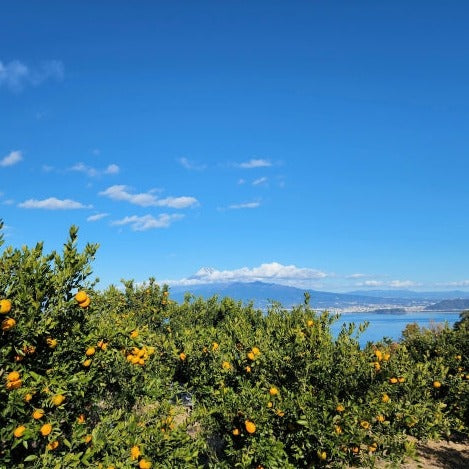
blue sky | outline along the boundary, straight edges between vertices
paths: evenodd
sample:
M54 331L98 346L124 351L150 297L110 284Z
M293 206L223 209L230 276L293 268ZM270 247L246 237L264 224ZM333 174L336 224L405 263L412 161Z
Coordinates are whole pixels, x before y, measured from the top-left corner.
M149 277L181 284L227 280L261 280L336 291L360 288L469 289L469 151L469 29L469 4L465 1L208 1L98 1L19 1L3 3L0 21L0 215L4 219L7 244L18 246L44 240L47 250L61 249L71 223L80 226L80 240L101 243L93 270L104 286L124 278L143 281Z

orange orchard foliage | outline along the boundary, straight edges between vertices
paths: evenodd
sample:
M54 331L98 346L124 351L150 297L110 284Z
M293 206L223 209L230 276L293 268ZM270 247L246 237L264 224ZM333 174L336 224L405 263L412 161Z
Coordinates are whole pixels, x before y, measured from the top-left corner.
M90 467L197 467L202 460L214 466L220 461L223 467L283 467L291 469L300 464L311 467L356 464L376 455L396 458L405 451L404 435L427 438L455 431L466 432L468 366L467 333L462 330L437 334L416 332L404 338L405 347L387 342L359 347L352 333L335 339L330 332L333 316L314 312L306 303L287 311L277 306L263 313L228 298L206 300L191 298L178 305L168 299L167 287L160 288L152 279L143 286L125 281L123 290L113 287L98 292L87 279L95 249L90 246L78 252L74 230L62 254L43 255L41 245L31 250L4 251L0 272L1 362L0 400L5 410L0 417L0 466L21 467L35 460L36 467L82 467L82 457ZM217 451L207 447L207 440L220 442Z

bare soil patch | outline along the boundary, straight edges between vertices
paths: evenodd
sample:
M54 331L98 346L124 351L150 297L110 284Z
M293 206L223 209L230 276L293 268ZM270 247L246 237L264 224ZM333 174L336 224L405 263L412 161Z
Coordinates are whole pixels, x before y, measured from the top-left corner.
M436 441L429 441L425 443L416 443L416 455L412 458L406 458L405 461L397 464L381 463L376 466L380 469L396 468L403 469L469 469L469 439L458 439L454 438L449 441L444 440Z

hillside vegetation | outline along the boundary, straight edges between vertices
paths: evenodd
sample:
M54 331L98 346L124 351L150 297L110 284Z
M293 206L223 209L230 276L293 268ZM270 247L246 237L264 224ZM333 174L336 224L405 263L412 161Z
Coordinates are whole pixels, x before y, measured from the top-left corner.
M0 260L0 467L17 468L171 468L298 468L359 466L372 467L377 457L396 461L414 450L409 435L419 440L439 438L456 433L469 433L469 322L466 314L454 329L421 330L416 326L405 329L403 342L369 344L361 350L357 338L365 326L344 327L336 339L329 328L336 318L325 312L312 311L307 294L303 303L288 311L279 304L272 304L266 314L248 304L215 297L205 300L188 295L180 304L173 302L167 287L158 285L153 278L141 286L125 280L122 290L112 286L101 292L89 278L97 246L88 244L81 253L77 248L77 228L72 227L62 253L45 254L41 242L32 248L4 248Z

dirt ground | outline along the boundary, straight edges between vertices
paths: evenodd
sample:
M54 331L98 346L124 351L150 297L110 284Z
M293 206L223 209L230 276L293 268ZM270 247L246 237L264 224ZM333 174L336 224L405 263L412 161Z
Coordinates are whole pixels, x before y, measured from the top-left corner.
M381 464L377 466L380 469L396 468L403 469L469 469L469 440L458 440L454 439L453 441L432 441L425 443L420 443L416 445L416 454L415 458L407 458L404 462L397 465Z

